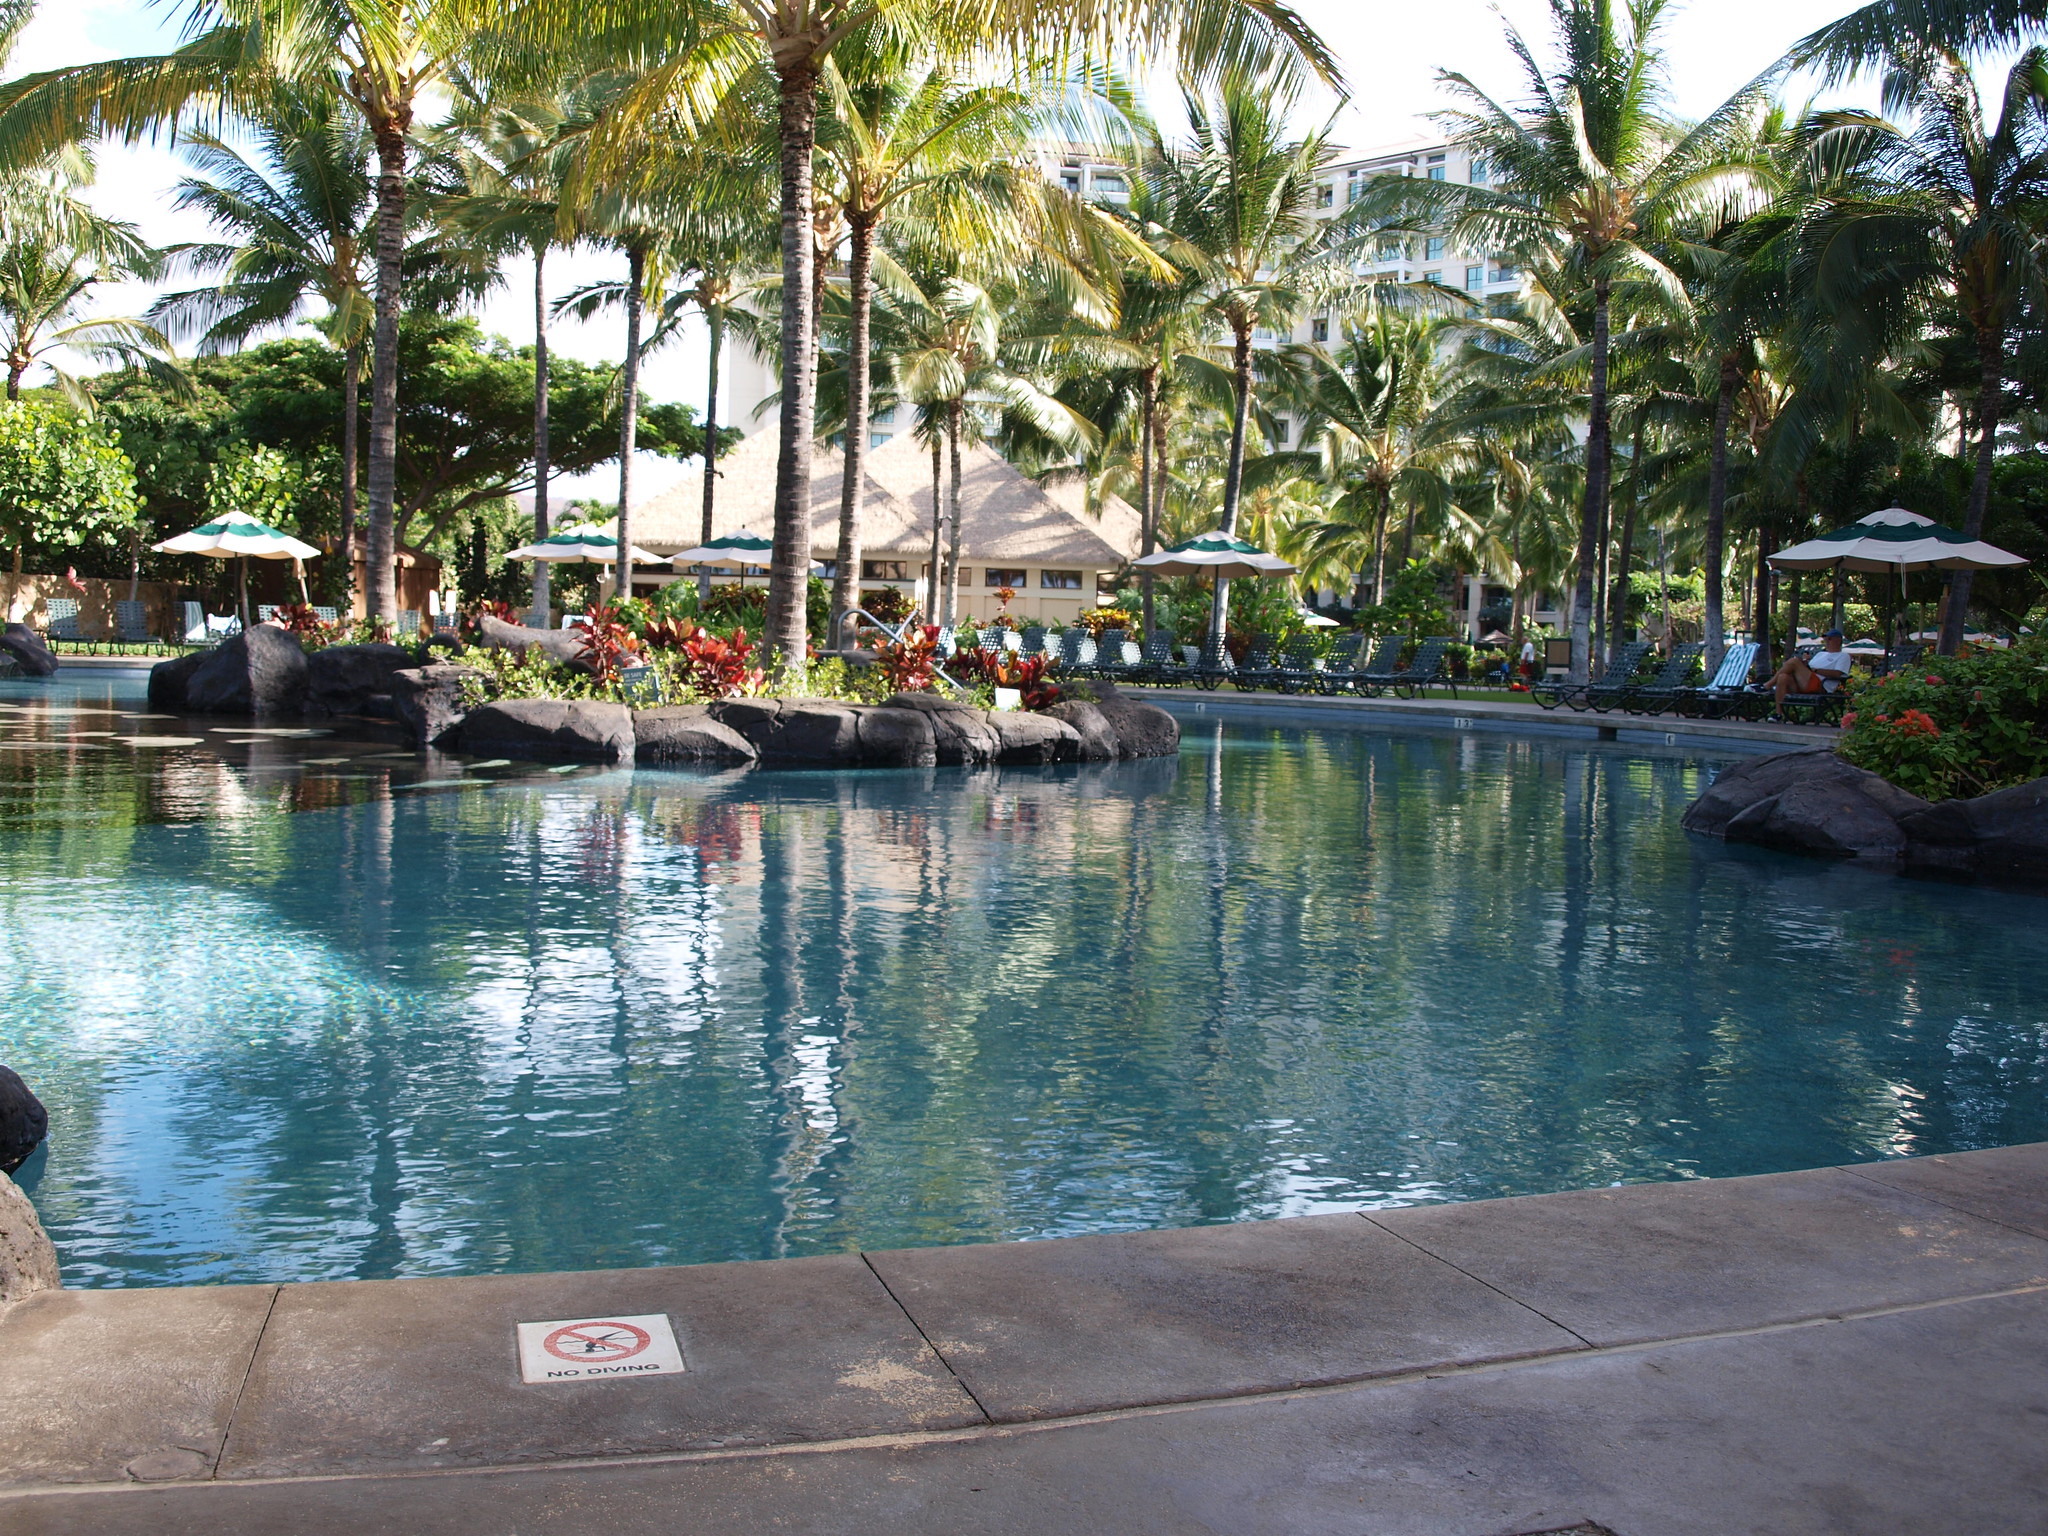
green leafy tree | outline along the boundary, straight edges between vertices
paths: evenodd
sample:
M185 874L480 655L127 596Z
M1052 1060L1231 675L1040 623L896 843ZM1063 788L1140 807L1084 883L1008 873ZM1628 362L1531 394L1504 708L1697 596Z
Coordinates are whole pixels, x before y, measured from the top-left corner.
M108 543L134 528L138 509L134 466L101 427L73 410L48 401L31 399L0 403L0 538L13 549L13 586L17 588L30 552L47 559L66 551Z

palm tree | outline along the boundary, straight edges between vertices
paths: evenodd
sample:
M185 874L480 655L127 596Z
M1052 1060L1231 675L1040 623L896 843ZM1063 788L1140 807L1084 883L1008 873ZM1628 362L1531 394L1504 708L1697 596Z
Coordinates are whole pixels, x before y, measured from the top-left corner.
M49 181L11 186L0 193L12 216L4 218L10 230L0 247L0 356L6 367L6 399L18 400L23 376L36 365L48 366L59 389L81 406L91 403L76 379L60 367L56 357L65 352L78 352L144 369L167 380L181 380L165 336L147 320L130 317L88 317L85 302L92 289L103 282L152 278L159 260L127 223L102 219L84 220L61 208L53 214L43 199L67 203L74 189Z
M256 335L309 319L344 356L340 465L341 538L339 555L345 581L352 581L357 505L359 385L372 308L368 287L369 222L374 190L368 170L370 143L358 122L324 94L283 93L252 123L254 158L218 136L201 130L188 136L185 149L195 172L177 185L174 209L200 212L229 240L173 246L164 253L170 270L219 277L209 286L163 294L148 313L172 337L196 337L202 352L232 351Z
M908 204L921 203L920 222L942 229L956 250L985 240L989 221L1007 214L1016 171L1029 152L1029 134L1040 118L1031 94L1009 86L961 83L955 70L935 58L918 59L869 31L841 50L824 75L830 109L819 125L818 151L835 172L849 252L846 273L848 319L843 482L831 610L835 638L839 617L858 603L868 424L872 413L870 356L875 256L882 228Z
M869 26L957 55L1003 47L1060 58L1177 54L1186 73L1243 74L1279 67L1310 71L1334 86L1341 74L1324 44L1290 7L1275 0L1003 0L878 9L867 0L780 0L772 6L725 0L707 46L694 55L675 55L644 77L615 114L604 141L606 174L626 172L645 159L651 124L701 120L714 110L705 99L721 67L729 85L755 57L773 74L781 182L782 260L779 425L774 538L766 635L770 651L784 667L801 667L805 644L804 598L809 556L809 504L815 413L816 360L813 201L816 138L825 71L839 50Z
M442 202L437 212L442 221L493 247L508 244L524 249L532 258L535 345L534 454L534 537L539 541L549 536L550 401L547 256L556 247L572 245L583 231L576 209L566 194L572 173L571 152L564 140L586 103L582 84L570 81L551 92L528 92L511 99L497 99L481 84L459 70L452 77L456 107L435 137L446 146L462 179L462 194ZM535 561L530 609L544 623L550 610L549 562Z
M1978 380L1969 413L1975 428L1975 463L1962 526L1972 539L1980 535L1989 499L1999 423L2014 365L2011 348L2023 309L2048 297L2048 253L2043 253L2040 210L2048 200L2048 51L2036 46L2021 56L2006 76L1998 120L1987 125L1970 68L1956 55L1906 57L1890 79L1895 101L1913 115L1910 129L1861 111L1818 114L1809 128L1811 183L1796 192L1803 226L1792 276L1845 337L1862 340L1857 363L1868 369L1895 345L1953 317L1974 354ZM1951 655L1962 641L1972 574L1954 573L1938 645Z
M1285 334L1316 300L1329 298L1347 278L1331 257L1333 225L1314 214L1319 170L1334 154L1323 133L1292 140L1286 134L1292 94L1276 82L1232 77L1205 98L1190 91L1186 100L1192 141L1182 150L1154 137L1150 168L1167 226L1176 238L1175 259L1199 279L1208 316L1227 333L1233 409L1220 526L1225 533L1235 533L1243 481L1247 428L1253 405L1253 342L1261 329ZM1222 644L1228 583L1217 581L1212 611L1211 645Z
M1345 488L1339 515L1304 531L1304 551L1314 557L1340 556L1359 576L1370 566L1373 602L1382 601L1387 537L1397 511L1404 519L1397 566L1406 567L1421 520L1438 525L1464 515L1458 507L1457 477L1471 466L1473 445L1442 410L1456 385L1446 365L1446 336L1455 322L1409 317L1376 308L1350 327L1334 359L1310 349L1303 355L1308 377L1296 400L1306 414L1303 442L1316 444L1324 478Z
M1682 129L1663 112L1655 37L1669 0L1629 0L1622 22L1613 0L1549 0L1560 59L1555 73L1544 70L1532 46L1511 27L1508 42L1522 65L1534 107L1511 111L1457 72L1439 77L1468 105L1445 115L1458 139L1493 170L1492 186L1384 178L1360 204L1354 219L1444 236L1471 250L1514 254L1525 265L1552 261L1585 286L1590 313L1584 491L1572 621L1574 682L1589 676L1597 557L1607 524L1613 451L1608 393L1612 313L1616 299L1651 293L1683 303L1683 285L1668 263L1674 226L1700 220L1703 210L1750 196L1750 184L1734 157L1765 97L1761 80L1747 85L1691 130Z
M281 89L328 96L359 114L377 160L370 436L367 467L369 611L374 618L392 616L396 605L394 555L399 320L409 207L408 164L416 115L453 72L464 65L511 79L568 55L602 28L651 48L686 47L695 35L699 8L656 5L650 0L605 0L598 6L567 6L552 0L523 0L508 7L493 0L195 0L185 22L190 41L168 54L82 64L27 77L0 89L0 161L19 163L94 134L138 138L170 125L214 125L225 113L262 111Z

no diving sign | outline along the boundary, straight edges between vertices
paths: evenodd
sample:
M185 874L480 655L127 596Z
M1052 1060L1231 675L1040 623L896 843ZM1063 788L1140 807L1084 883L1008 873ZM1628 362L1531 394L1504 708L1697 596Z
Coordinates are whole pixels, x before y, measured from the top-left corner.
M531 1384L623 1378L685 1372L685 1367L669 1320L665 1313L518 1323L517 1332L522 1382Z

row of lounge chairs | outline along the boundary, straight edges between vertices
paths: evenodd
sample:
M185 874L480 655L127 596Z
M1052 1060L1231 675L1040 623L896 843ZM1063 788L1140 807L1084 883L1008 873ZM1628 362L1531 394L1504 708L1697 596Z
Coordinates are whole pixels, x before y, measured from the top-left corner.
M1838 723L1847 701L1845 692L1789 693L1780 707L1768 682L1754 677L1768 663L1761 642L1744 642L1728 646L1712 679L1700 680L1705 646L1697 643L1677 646L1649 679L1637 678L1651 648L1645 642L1620 646L1599 678L1585 684L1539 683L1531 691L1537 703L1548 710L1562 707L1606 713L1616 709L1632 715L1649 716L1671 713L1687 718L1761 720L1776 711L1789 719L1814 723ZM1887 654L1881 671L1888 673L1912 665L1925 650L1921 644L1906 644Z
M980 630L974 643L985 653L1046 654L1064 676L1159 686L1189 686L1212 691L1227 683L1239 689L1301 693L1417 696L1437 686L1457 693L1446 668L1450 638L1423 639L1405 664L1399 659L1406 642L1401 636L1373 640L1360 634L1342 634L1326 657L1313 636L1299 635L1283 643L1267 633L1253 635L1242 661L1204 655L1201 647L1177 643L1156 630L1142 645L1124 630L1110 629L1095 637L1076 627L1054 637L1035 624L1017 632L993 627ZM941 630L939 648L949 654L957 647L952 631Z

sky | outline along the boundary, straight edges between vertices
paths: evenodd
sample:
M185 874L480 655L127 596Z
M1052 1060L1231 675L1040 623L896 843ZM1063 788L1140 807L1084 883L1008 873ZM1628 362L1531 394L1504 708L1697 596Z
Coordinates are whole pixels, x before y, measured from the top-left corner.
M1440 69L1456 69L1511 103L1520 86L1517 67L1504 41L1504 24L1518 25L1545 53L1547 8L1541 0L1429 0L1425 5L1366 0L1295 0L1300 13L1328 41L1345 70L1351 94L1330 119L1334 139L1356 153L1429 130L1428 114L1449 104L1436 79ZM1663 42L1675 111L1701 116L1780 57L1793 42L1851 8L1851 0L1695 0L1670 12ZM45 0L6 68L10 75L173 46L183 7L131 0ZM183 169L174 153L158 146L103 149L94 200L103 210L134 221L155 244L208 237L202 220L172 212L170 195ZM701 330L649 360L642 377L649 398L704 404L704 346ZM506 284L480 311L484 328L522 345L532 342L531 263L507 263ZM551 342L559 352L590 362L615 361L625 342L621 318L551 325ZM599 251L550 258L550 283L560 291L613 273L623 259ZM635 461L635 503L681 475L682 466L645 455ZM101 296L102 313L140 312L151 296L146 290L110 287ZM563 484L568 495L616 496L616 468ZM1830 97L1874 105L1874 85ZM1327 98L1312 108L1317 117L1332 110Z

